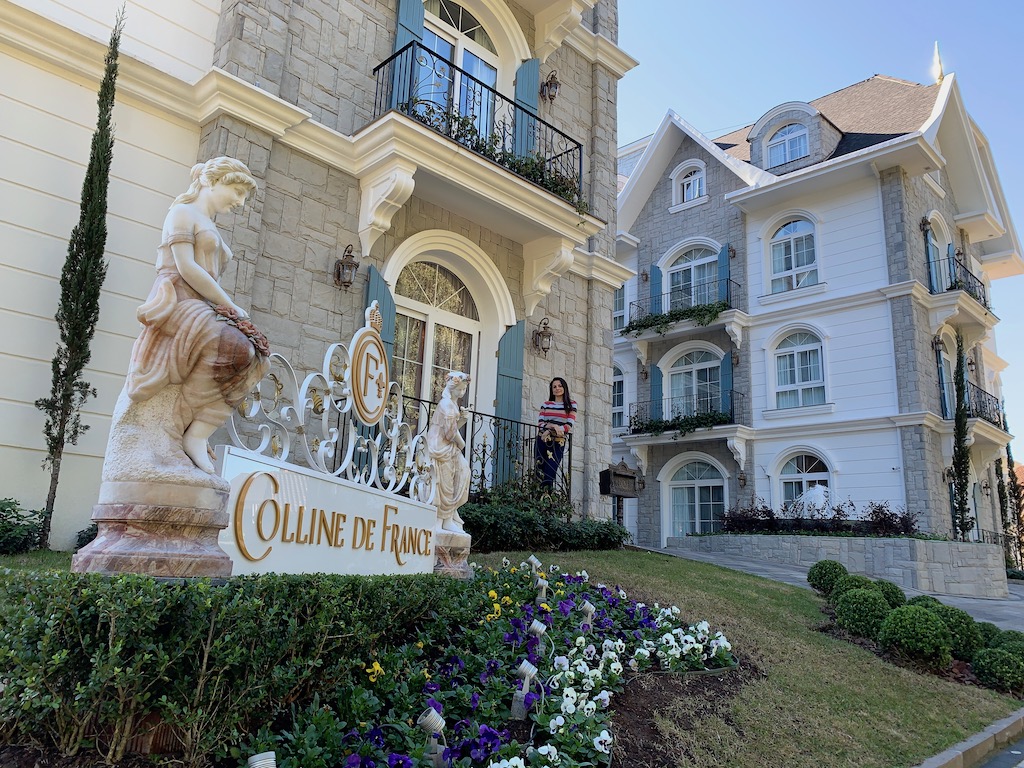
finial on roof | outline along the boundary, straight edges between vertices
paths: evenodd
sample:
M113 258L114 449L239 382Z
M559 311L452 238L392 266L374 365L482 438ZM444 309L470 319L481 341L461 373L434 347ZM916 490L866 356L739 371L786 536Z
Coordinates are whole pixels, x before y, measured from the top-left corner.
M937 84L941 83L944 77L944 75L938 42L936 40L934 47L933 60L931 70L931 74Z

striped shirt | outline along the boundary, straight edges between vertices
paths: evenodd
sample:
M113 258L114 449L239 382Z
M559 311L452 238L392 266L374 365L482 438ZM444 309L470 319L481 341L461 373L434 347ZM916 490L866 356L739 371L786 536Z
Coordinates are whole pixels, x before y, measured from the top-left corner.
M541 406L539 415L538 424L541 429L552 428L559 430L564 434L568 434L575 422L577 411L577 401L571 401L570 411L566 413L565 407L562 401L546 401Z

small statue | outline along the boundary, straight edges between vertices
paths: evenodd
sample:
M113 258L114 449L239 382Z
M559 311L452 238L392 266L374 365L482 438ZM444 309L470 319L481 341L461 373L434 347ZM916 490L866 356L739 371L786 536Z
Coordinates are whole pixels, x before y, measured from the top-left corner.
M445 387L437 407L431 419L427 434L427 445L428 453L433 462L439 523L441 530L459 533L464 533L463 521L456 510L468 500L471 476L469 464L464 454L465 442L459 430L465 419L457 401L465 395L470 379L468 374L454 371L447 373Z

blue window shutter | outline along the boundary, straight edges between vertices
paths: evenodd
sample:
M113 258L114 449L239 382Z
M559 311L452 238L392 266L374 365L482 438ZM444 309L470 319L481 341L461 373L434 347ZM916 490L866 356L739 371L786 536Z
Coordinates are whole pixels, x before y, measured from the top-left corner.
M650 269L650 278L649 282L650 286L651 305L650 314L662 314L662 273L659 267L652 265Z
M719 283L718 300L728 302L731 308L730 282L730 262L729 245L728 243L723 246L718 255L718 277Z
M532 451L528 435L523 434L521 425L525 327L525 321L519 321L504 333L498 344L498 365L495 413L495 458L494 475L497 484L516 477L517 467L531 467Z
M663 411L663 377L661 369L656 365L649 365L649 372L650 394L651 401L650 408L650 419L660 419L664 418Z
M515 81L515 99L516 105L534 114L538 111L539 93L540 61L536 58L524 60L517 71ZM520 110L516 110L515 117L515 138L514 151L517 156L524 156L532 152L535 146L535 136L537 121L533 116Z
M398 7L398 22L395 46L395 52L399 51L411 42L422 42L424 26L424 8L422 0L399 0Z
M388 354L389 371L393 368L392 362L395 336L396 306L391 292L387 284L375 266L369 265L366 295L366 307L376 298L384 321L381 336Z
M722 358L720 372L721 405L720 408L721 412L732 415L733 400L732 396L733 384L733 371L732 352L727 350Z
M952 383L945 380L944 367L942 363L942 355L940 350L936 350L935 354L938 373L940 400L940 406L943 418L948 419L953 418L954 414L949 413L947 398L947 387Z

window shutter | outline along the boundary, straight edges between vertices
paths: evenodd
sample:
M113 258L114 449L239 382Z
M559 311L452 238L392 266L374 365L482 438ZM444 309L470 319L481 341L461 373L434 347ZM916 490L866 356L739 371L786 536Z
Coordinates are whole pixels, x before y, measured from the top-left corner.
M516 105L534 114L538 111L540 81L540 61L536 58L524 60L517 71L515 81L515 99ZM514 151L517 156L525 156L534 150L537 122L534 117L520 110L516 110L515 119L515 138Z
M733 415L732 409L733 405L732 391L733 389L733 364L731 351L727 350L722 358L720 372L721 404L721 412Z
M954 245L951 242L947 247L948 289L953 288L956 283L958 277L958 273L956 267L956 254Z
M947 392L947 388L952 383L946 381L941 351L936 349L935 354L938 373L940 401L940 407L943 418L948 419L953 418L954 414L949 412Z
M649 372L650 394L651 401L650 406L650 419L660 419L664 418L663 401L663 377L661 369L656 365L649 365Z
M731 308L730 282L730 262L729 245L727 242L718 253L718 277L719 283L718 300L728 302Z
M398 21L395 48L395 52L399 51L411 42L422 42L424 26L424 8L422 0L399 0L398 7Z
M515 478L517 466L531 466L532 445L527 445L529 437L521 432L525 321L519 321L504 333L498 344L497 379L495 413L495 461L494 474L496 484Z
M391 292L381 273L371 264L368 271L368 278L366 294L366 307L376 298L384 321L381 336L388 354L389 372L393 367L393 354L395 334L396 306Z
M651 314L662 314L662 273L659 267L652 265L650 269L650 286L651 308L650 310Z

